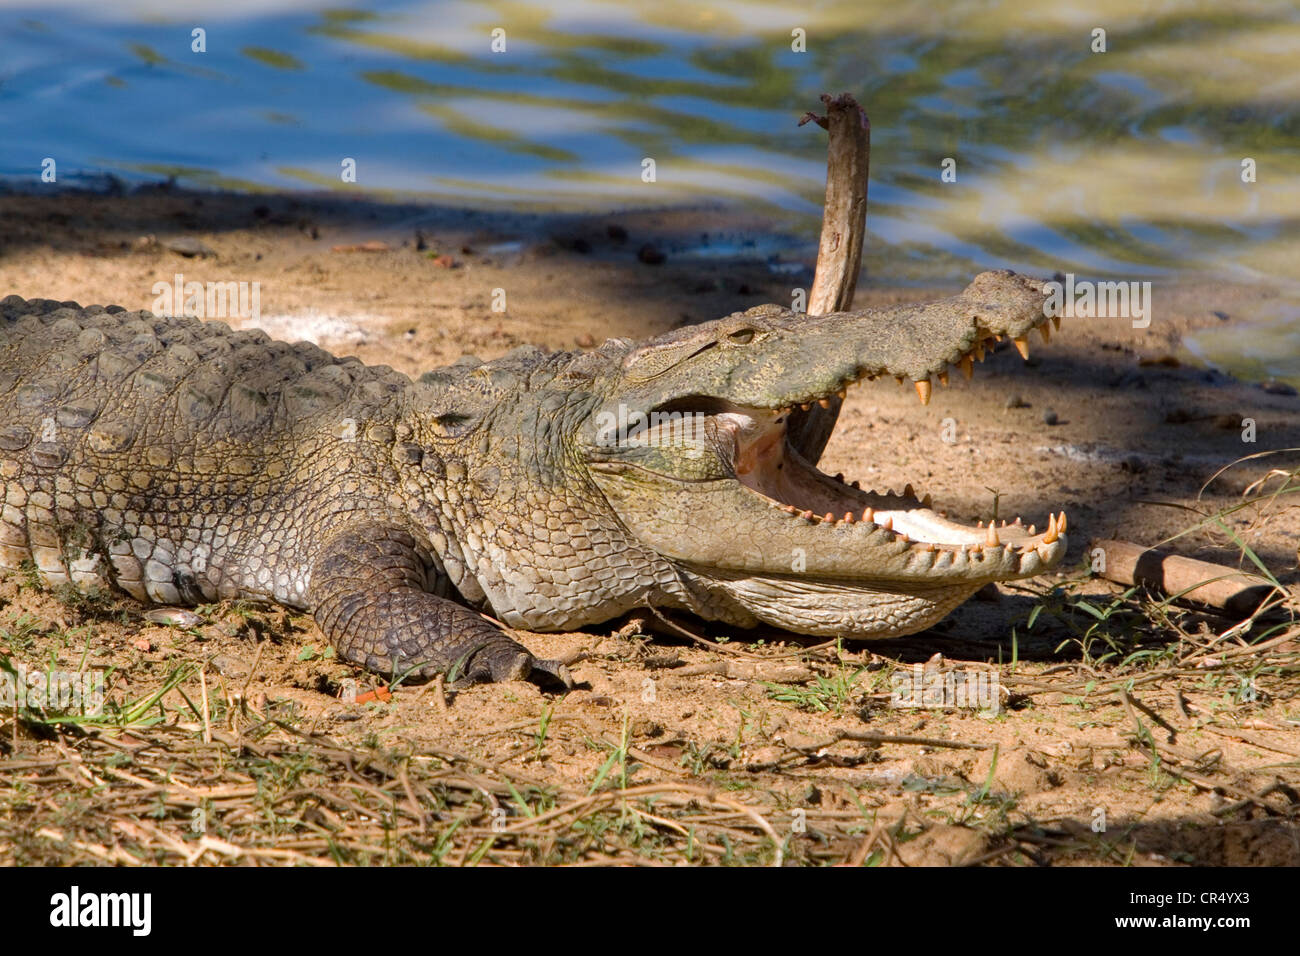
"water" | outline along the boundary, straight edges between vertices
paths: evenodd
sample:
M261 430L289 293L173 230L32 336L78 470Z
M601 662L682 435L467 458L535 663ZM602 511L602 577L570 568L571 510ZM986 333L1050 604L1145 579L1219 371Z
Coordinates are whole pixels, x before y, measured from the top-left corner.
M339 179L342 159L355 158L360 188L459 204L563 209L666 205L721 198L770 216L781 235L814 235L825 174L823 134L794 122L825 91L853 90L874 122L868 253L874 275L905 280L959 279L990 265L1123 279L1216 278L1278 287L1283 294L1250 316L1250 348L1237 336L1202 336L1193 348L1233 370L1300 380L1300 281L1300 9L1294 3L1102 0L921 3L863 0L819 4L666 0L647 5L604 2L378 2L361 11L299 0L60 2L0 2L0 178L32 180L45 157L56 158L62 183L109 171L130 181L175 176L186 184L249 189L353 188ZM955 158L957 182L940 182L940 163ZM1107 29L1107 53L1090 50L1097 26ZM641 181L644 158L656 160L656 182ZM191 50L195 27L206 30L206 53ZM489 48L495 27L505 29L505 53ZM1242 182L1242 161L1253 159L1258 181ZM796 27L806 31L806 53L791 49Z

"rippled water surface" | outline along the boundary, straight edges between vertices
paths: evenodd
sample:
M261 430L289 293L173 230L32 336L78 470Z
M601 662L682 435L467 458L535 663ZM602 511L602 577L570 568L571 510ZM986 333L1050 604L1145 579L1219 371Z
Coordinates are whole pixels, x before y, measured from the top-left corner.
M1213 277L1279 286L1284 298L1256 316L1252 343L1206 337L1198 345L1217 362L1262 374L1300 378L1300 223L1300 8L1289 2L891 2L794 3L772 2L380 2L361 10L293 0L185 4L142 1L52 3L0 3L0 178L32 179L44 157L56 157L61 181L110 171L129 180L174 175L186 183L252 189L340 187L340 161L355 158L360 186L464 204L561 208L669 204L719 197L751 206L794 234L814 234L825 172L822 134L794 123L822 91L854 91L872 117L871 256L879 274L906 279L956 278L990 264L1126 278ZM940 181L941 162L956 159L957 182ZM656 183L641 181L644 158L656 160ZM191 50L195 27L206 30L206 53ZM1096 27L1106 29L1106 53L1091 51ZM493 29L504 29L505 52L491 51ZM1244 159L1254 160L1256 183L1242 182ZM796 28L806 33L806 53L791 49Z

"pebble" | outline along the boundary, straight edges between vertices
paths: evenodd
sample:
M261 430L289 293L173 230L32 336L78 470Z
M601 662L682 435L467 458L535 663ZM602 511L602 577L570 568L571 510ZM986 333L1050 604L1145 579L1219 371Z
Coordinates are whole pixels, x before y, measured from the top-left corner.
M153 623L169 626L185 628L196 627L204 623L204 618L195 612L180 608L159 608L146 611L142 617Z
M1005 404L1005 408L1009 409L1026 408L1031 405L1023 399L1020 394L1012 394L1007 400Z
M1138 367L1154 367L1177 368L1181 367L1181 362L1177 357L1169 354L1159 355L1161 356L1139 358L1138 363Z
M1052 408L1046 408L1043 413L1043 420L1045 424L1052 426L1059 423L1059 419L1057 414Z
M663 264L666 260L666 255L657 247L651 243L647 243L640 247L636 256L640 262L650 265L658 265Z
M217 255L215 251L197 238L182 236L163 240L161 244L165 249L186 257L209 257Z

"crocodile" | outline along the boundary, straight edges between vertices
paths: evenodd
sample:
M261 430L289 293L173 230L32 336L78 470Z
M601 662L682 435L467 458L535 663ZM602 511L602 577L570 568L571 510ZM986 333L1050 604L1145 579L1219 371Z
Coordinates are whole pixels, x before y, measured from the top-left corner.
M881 376L913 381L923 403L953 369L969 374L993 341L1009 336L1025 354L1031 329L1050 337L1042 283L1007 271L982 272L959 295L923 304L811 316L768 305L664 333L641 344L615 338L592 350L571 352L522 347L488 363L468 358L414 380L394 370L218 322L11 296L0 301L0 569L33 569L45 583L90 591L113 588L147 604L192 605L231 599L271 602L310 613L341 658L377 672L420 679L446 672L455 683L523 679L573 686L564 663L535 657L509 631L569 631L648 607L677 610L744 628L763 622L799 634L867 639L905 636L934 624L986 584L1039 574L1059 563L1067 547L1065 515L1050 516L1043 532L1019 523L976 527L950 520L913 489L871 492L815 467L846 389Z

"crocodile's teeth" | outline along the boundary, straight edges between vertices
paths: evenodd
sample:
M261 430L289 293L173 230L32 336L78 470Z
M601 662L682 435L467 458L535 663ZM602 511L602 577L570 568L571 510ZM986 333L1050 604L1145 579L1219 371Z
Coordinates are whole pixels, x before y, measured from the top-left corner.
M1049 514L1049 521L1048 528L1041 541L1048 544L1053 543L1058 539L1058 529L1055 516Z
M830 403L829 399L825 398L820 398L817 403L821 408L827 409L830 407Z
M847 389L841 389L837 392L837 396L842 400L845 400L847 396Z
M855 515L851 512L846 512L842 520L847 524L851 524L855 523Z
M874 518L874 509L868 505L864 510L862 514L862 522L871 522Z
M928 405L931 397L932 385L928 379L917 380L914 384L920 401L923 405Z
M892 531L892 517L887 516L884 520L880 522L880 527L881 527L888 531Z
M905 486L903 490L903 496L908 497L915 497L913 485L909 481Z
M997 529L996 529L991 521L990 523L986 538L986 544L990 547L995 547L1001 544Z
M1054 315L1050 318L1055 329L1059 331L1061 324L1061 319L1059 315Z
M1030 524L1027 529L1027 533L1031 536L1036 535L1036 525Z
M972 378L973 374L973 362L972 358L969 354L961 357L960 362L960 366L963 376L968 380Z
M800 406L801 410L805 411L809 411L811 407L811 403L801 403Z
M1058 524L1058 533L1065 533L1067 525L1066 522L1066 515L1064 511L1060 513Z
M927 509L932 507L932 497L928 492L921 501L922 506Z
M1026 335L1014 339L1014 343L1017 350L1024 360L1028 360L1029 356L1029 341Z
M1050 343L1051 330L1049 325L1045 322L1037 327L1045 344Z

